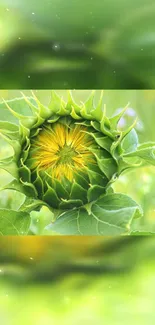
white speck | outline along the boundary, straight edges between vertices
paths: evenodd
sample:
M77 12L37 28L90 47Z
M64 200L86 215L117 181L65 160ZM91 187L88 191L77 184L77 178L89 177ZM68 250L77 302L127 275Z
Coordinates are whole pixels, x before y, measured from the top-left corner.
M93 57L89 58L92 60L93 60Z
M1 268L0 271L1 274L3 272Z
M6 11L10 11L10 9L8 8L6 8Z
M30 260L33 260L33 257L30 257Z
M29 78L32 76L28 75L28 79Z
M33 13L32 11L32 15L35 15L34 11Z
M143 51L143 48L141 48L141 51Z
M18 37L19 40L21 40L21 37Z
M60 49L60 45L58 44L54 44L52 47L53 49L58 50Z

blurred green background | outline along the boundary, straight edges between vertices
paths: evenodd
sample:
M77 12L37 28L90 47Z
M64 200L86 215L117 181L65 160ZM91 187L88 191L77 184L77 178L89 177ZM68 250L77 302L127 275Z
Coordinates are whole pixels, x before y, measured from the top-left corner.
M103 105L105 102L107 109L107 115L110 116L121 108L125 107L128 102L130 103L126 113L119 123L119 128L124 128L128 125L132 124L133 120L138 116L138 121L136 125L136 130L138 134L140 143L150 141L155 141L154 115L155 109L155 90L105 90L104 92ZM126 173L121 176L114 185L115 191L125 193L130 196L141 205L144 211L144 217L140 219L136 219L133 224L132 229L135 230L155 231L155 166L145 166ZM48 234L44 229L51 221L51 214L45 207L39 212L32 212L31 215L32 219L31 230L31 234ZM0 208L9 208L14 210L18 209L24 198L23 194L10 190L4 190L0 192ZM75 100L79 103L86 100L90 94L92 90L73 90L72 93ZM22 96L19 90L0 90L0 98L11 99L22 97ZM12 148L1 137L0 148L0 158L4 158L12 154ZM47 106L50 98L50 90L36 90L34 91L37 96ZM7 172L0 170L1 188L13 179L11 177ZM67 90L57 90L57 93L67 100ZM96 90L94 102L95 100L96 104L100 96L101 90ZM29 90L23 90L24 94L31 96L31 91ZM4 118L0 111L0 120L4 120ZM22 113L26 114L26 110Z
M39 325L78 325L82 324L97 325L107 324L118 325L124 323L128 325L153 325L155 320L154 307L155 291L154 293L155 279L155 263L154 259L155 245L154 237L141 236L125 237L106 237L84 236L80 237L76 236L52 237L33 237L0 237L0 320L2 325L18 325L22 324Z
M155 90L104 90L104 96L103 103L105 103L107 107L107 115L110 116L118 110L126 106L127 103L130 102L129 107L126 113L119 123L119 128L125 128L127 125L132 124L133 120L138 116L138 120L136 128L139 138L139 142L155 141L154 115L155 109ZM133 224L133 230L137 229L149 231L155 231L155 168L152 166L146 166L126 173L121 176L114 185L115 191L128 194L130 196L141 205L144 211L144 217L136 220ZM32 223L31 228L32 234L46 234L45 228L51 221L51 214L45 207L39 212L32 212ZM9 208L14 210L18 209L19 205L23 202L24 195L14 191L6 190L0 192L0 208ZM75 100L79 103L86 100L91 92L91 90L73 90L72 93ZM19 90L0 90L0 98L11 99L22 97L22 96ZM12 148L1 137L0 148L0 158L4 158L12 154ZM50 90L35 90L36 96L47 106L50 98ZM8 183L12 179L6 171L0 169L1 187L2 187ZM64 99L67 100L67 90L57 90L58 94L63 96ZM100 90L97 90L95 96L95 102L98 101L100 94ZM30 90L23 90L24 94L30 96L31 94ZM0 120L4 119L0 111Z
M55 88L63 89L70 88L75 89L102 88L113 89L118 88L129 89L142 89L155 88L155 25L154 21L155 11L155 2L152 0L132 0L127 2L126 0L106 0L102 1L98 0L94 1L90 0L71 0L46 0L42 1L32 0L0 0L0 88L23 88L27 89L34 88L46 89Z

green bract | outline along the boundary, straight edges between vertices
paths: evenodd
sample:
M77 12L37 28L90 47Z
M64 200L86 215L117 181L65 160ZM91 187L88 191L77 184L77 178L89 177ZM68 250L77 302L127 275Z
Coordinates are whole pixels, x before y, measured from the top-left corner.
M34 94L31 98L25 97L2 103L1 106L7 121L7 114L11 112L14 118L12 122L0 121L0 130L3 137L10 143L14 150L14 155L0 162L0 167L9 172L15 179L4 188L15 190L25 194L26 198L24 203L18 210L28 213L39 209L45 204L52 212L52 224L47 227L45 232L65 234L101 234L109 235L130 232L130 226L133 218L141 216L141 208L129 197L120 193L114 193L112 186L113 182L125 171L131 168L140 166L144 163L150 163L155 165L155 143L138 144L138 137L134 127L137 120L125 130L121 131L118 127L118 123L128 107L126 107L119 113L108 119L106 113L105 104L103 107L103 92L98 103L95 107L93 101L95 93L93 91L90 97L84 104L76 105L69 91L67 103L52 90L52 97L47 107L40 102ZM31 112L30 116L23 115L24 109ZM4 209L0 212L5 214ZM10 212L6 210L5 215Z

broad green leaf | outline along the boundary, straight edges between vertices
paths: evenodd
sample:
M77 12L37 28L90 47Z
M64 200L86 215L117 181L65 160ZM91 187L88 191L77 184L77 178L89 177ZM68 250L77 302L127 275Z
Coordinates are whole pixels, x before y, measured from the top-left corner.
M142 213L141 209L136 202L129 197L123 194L115 193L117 194L109 194L98 200L92 205L90 215L84 208L72 210L64 212L54 223L46 227L46 232L51 234L58 233L64 235L116 235L127 234L130 229L130 225L134 217L141 217Z
M136 151L126 154L124 154L124 157L138 157L145 161L145 162L150 164L155 165L155 143L151 142L149 142L138 146Z
M25 116L32 115L32 112L28 104L25 102L24 98L20 97L21 98L16 98L12 100L8 100L7 103L11 108L12 109L17 113ZM0 102L0 121L5 121L4 127L8 126L6 124L8 120L9 123L13 123L18 125L19 121L18 120L9 110L4 102ZM29 100L33 103L34 103L34 99L33 98L29 98ZM13 130L13 126L11 126L11 130ZM2 126L2 122L0 125L1 126ZM10 130L10 125L9 128ZM14 127L15 129L15 126Z
M0 235L26 235L28 232L30 225L30 217L29 213L25 212L13 211L15 210L0 209Z

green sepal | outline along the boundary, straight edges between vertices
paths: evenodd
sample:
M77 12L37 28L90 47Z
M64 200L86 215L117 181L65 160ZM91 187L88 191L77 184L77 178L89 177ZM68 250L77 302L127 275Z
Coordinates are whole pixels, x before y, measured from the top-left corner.
M92 136L97 144L102 148L108 151L109 153L110 151L110 149L113 142L112 141L108 136L104 136L100 133L87 133Z
M103 186L98 185L95 185L91 186L88 190L87 194L88 200L88 202L91 202L97 200L101 195L105 194L105 188L101 187Z
M54 189L46 182L48 188L44 195L43 196L43 200L52 207L58 209L56 208L60 208L59 207L60 202L61 202L56 193Z
M110 118L109 119L111 126L112 129L117 129L117 127L118 123L123 116L129 106L129 102L121 111Z
M32 90L32 92L33 98L37 104L38 105L37 109L37 113L39 113L39 116L44 120L45 120L50 117L51 113L51 110L46 106L42 104L36 96ZM34 107L34 113L35 111L35 105Z
M92 90L91 94L90 95L86 101L85 101L84 105L86 109L86 111L89 115L90 114L92 109L93 109L94 105L94 102L95 90Z
M70 115L70 111L66 109L65 104L65 103L61 98L61 105L59 111L56 113L60 116L66 116Z
M23 160L21 157L20 162L21 167L19 169L19 177L23 180L21 181L31 183L31 173L29 169L25 164L24 166Z
M42 125L45 121L44 117L43 119L39 114L36 114L36 118L37 118L35 123L30 127L30 129L34 129Z
M87 174L82 173L74 172L74 176L76 183L77 183L83 188L87 190L89 186L89 179L87 175Z
M24 192L23 192L26 196L36 198L38 197L38 194L36 189L32 183L26 182L24 182L20 177L20 182L22 183L23 189Z
M58 197L61 199L69 199L69 194L63 186L57 179L53 179L52 183L53 187L54 188L56 192Z
M109 158L101 159L96 156L96 157L98 164L98 165L101 170L106 176L109 179L111 179L114 173L115 174L117 172L118 168L116 163L114 159L113 158Z
M75 122L75 124L84 126L89 127L91 127L91 121L81 119L83 120L79 122Z
M45 122L50 123L54 123L59 120L60 116L59 116L55 114L54 113L51 117L50 115L50 119L49 119Z
M100 122L100 129L103 134L109 136L113 141L114 137L114 136L111 130L111 126L109 120L106 116L105 113L106 115L105 111L105 107L104 110L102 118Z
M38 197L41 198L42 198L44 191L44 185L42 179L39 174L39 172L37 169L36 173L36 177L34 181L33 180L33 184L37 190L38 194Z
M26 138L25 141L25 146L23 148L23 152L22 150L21 157L24 164L27 159L29 154L29 150L31 145L30 146L30 142L29 138Z
M74 182L71 189L70 198L72 200L79 200L77 199L81 200L84 203L88 202L87 201L87 191L77 183L74 180Z
M51 115L56 114L60 111L61 106L63 103L63 101L62 100L54 90L53 89L51 93L52 97L49 104L48 105L49 110L50 108L51 114ZM50 116L49 117L50 119Z
M66 210L77 208L83 205L83 202L79 199L75 200L69 199L71 200L62 200L62 202L61 202L59 207L63 210L63 209Z
M74 101L73 96L72 98L72 94L70 90L67 91L68 95L68 100L66 105L66 109L71 113L72 109L73 106L74 108L74 110L77 115L80 113L81 106L77 105Z
M102 120L103 114L102 106L103 104L103 91L101 91L101 94L98 105L92 110L91 111L91 116L96 120L100 122Z
M84 103L80 110L80 115L85 119L91 120L92 118L91 114L87 113L87 110Z
M76 120L80 120L83 118L77 114L75 110L74 106L72 106L72 109L70 114L73 119Z
M96 131L101 132L100 123L96 121L90 121L91 126L96 130Z
M108 181L107 177L102 174L102 175L94 171L88 169L88 173L90 181L91 186L92 185L96 185L97 184L102 187L105 187L107 185Z
M19 133L21 144L24 144L26 138L29 138L30 134L30 130L31 129L27 128L20 123L19 124Z

